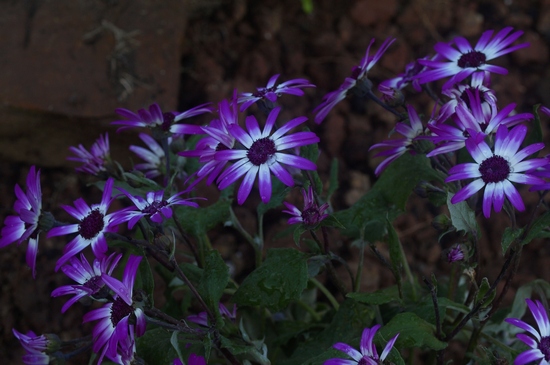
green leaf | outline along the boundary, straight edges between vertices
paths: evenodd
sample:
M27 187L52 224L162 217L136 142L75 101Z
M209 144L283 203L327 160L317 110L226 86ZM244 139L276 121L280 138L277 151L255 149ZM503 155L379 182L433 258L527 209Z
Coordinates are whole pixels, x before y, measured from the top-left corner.
M203 235L220 223L226 222L229 218L229 209L231 204L231 200L226 200L220 199L215 203L207 207L201 208L195 208L181 205L175 208L176 217L178 218L185 231L194 236L199 237Z
M147 294L150 305L153 306L154 304L154 279L152 271L149 262L145 256L141 261L139 265L136 280L136 287L141 289Z
M537 143L543 142L543 134L541 125L540 118L538 111L540 104L533 106L534 119L531 123L531 132L527 136L524 141L523 146L527 146L532 144ZM538 152L534 154L535 156Z
M298 224L294 230L293 235L294 242L296 245L296 246L300 247L300 243L302 234L308 230L301 224Z
M447 198L447 205L451 216L451 220L453 225L457 231L463 231L466 233L470 233L476 237L478 230L477 222L475 218L475 214L465 201L462 201L455 204L451 203L451 199L455 195L449 192Z
M525 245L529 243L534 239L548 237L548 232L545 231L550 224L550 211L544 212L544 214L537 218L531 227L526 236L521 243Z
M229 280L229 275L228 268L218 251L212 250L206 255L204 270L197 289L199 293L212 312L219 315L218 305L224 289L225 289Z
M254 271L245 279L237 291L234 295L233 299L239 306L251 306L262 305L274 312L278 311L286 307L291 301L299 299L302 292L306 287L308 278L307 263L307 255L294 249L284 248L268 250L266 260Z
M402 279L401 275L401 271L403 267L403 263L406 259L403 254L400 241L397 233L389 220L387 220L388 241L389 249L389 253L392 269L393 272L399 287L401 284Z
M476 294L476 298L475 301L476 305L481 301L482 301L490 289L490 285L488 280L487 277L483 277L481 284ZM481 308L483 309L488 307L495 297L496 295L496 291L494 291L486 297Z
M136 339L137 354L148 364L172 364L174 359L179 356L173 345L172 332L161 328L155 328L147 331L144 335ZM181 332L178 337L179 348L183 357L187 359L191 352L196 353L202 353L202 344L190 336L186 336Z
M406 313L400 313L393 317L386 325L381 328L380 333L386 338L390 338L397 333L400 333L396 346L409 348L424 347L437 351L447 347L447 343L441 341L436 338L434 334L435 330L435 326L429 323L413 313L408 312Z
M523 228L518 228L506 227L504 232L503 234L501 246L503 255L505 254L512 242L520 237L523 232Z
M397 301L402 302L399 298L399 291L398 286L394 285L392 286L378 290L372 293L366 293L362 292L358 293L348 293L346 297L353 299L361 303L369 305L379 305Z

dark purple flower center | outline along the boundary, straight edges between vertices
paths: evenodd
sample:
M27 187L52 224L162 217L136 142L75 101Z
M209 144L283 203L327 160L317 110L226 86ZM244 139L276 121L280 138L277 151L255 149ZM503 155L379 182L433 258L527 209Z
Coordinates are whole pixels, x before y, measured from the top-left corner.
M479 171L481 175L482 180L486 183L494 183L502 181L506 179L509 175L511 171L508 161L501 156L495 155L483 161L479 167Z
M228 148L225 144L221 143L218 143L218 144L215 149L217 151L229 150L231 148Z
M270 157L274 155L277 151L275 145L273 141L267 137L265 137L254 141L247 154L248 159L255 165L259 166L267 162Z
M486 102L485 93L485 92L475 87L471 87L464 89L460 96L460 99L465 102L465 103L470 110L471 108L471 99L469 95L468 90L473 96L475 93L479 93L480 104L481 103Z
M358 363L358 365L368 365L368 363L365 357L364 357L360 359Z
M254 93L253 92L253 96L260 98L264 98L266 94L270 93L271 92L276 92L277 88L277 86L274 86L270 88L263 88Z
M103 230L104 226L104 216L98 209L94 209L83 219L81 221L79 225L79 234L84 238L88 240L94 238Z
M119 297L115 299L111 308L111 321L115 327L122 319L128 316L133 313L134 309L132 306L129 305Z
M469 68L471 67L476 68L486 63L486 56L484 53L477 51L474 50L464 54L459 58L458 62L458 66L462 68Z
M315 206L303 210L302 215L301 215L305 226L307 226L312 227L316 225L320 222L320 218L319 209Z
M164 200L161 201L155 201L153 202L142 210L143 213L150 215L152 215L156 213L161 209L169 204Z
M542 338L538 346L538 349L543 353L545 361L550 361L550 337L547 336Z
M83 284L83 286L92 290L92 295L97 293L103 288L104 284L102 280L101 281L101 276L94 276L91 278Z
M163 131L168 132L175 119L175 115L174 114L170 112L165 112L167 113L163 113L163 122L161 126L160 127Z

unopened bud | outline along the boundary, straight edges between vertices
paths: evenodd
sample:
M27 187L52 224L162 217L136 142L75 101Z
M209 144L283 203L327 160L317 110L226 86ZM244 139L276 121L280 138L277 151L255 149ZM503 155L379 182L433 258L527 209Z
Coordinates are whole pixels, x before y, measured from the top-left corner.
M432 222L432 226L437 230L441 232L446 232L450 230L453 227L451 219L447 216L443 214L442 214L435 217Z

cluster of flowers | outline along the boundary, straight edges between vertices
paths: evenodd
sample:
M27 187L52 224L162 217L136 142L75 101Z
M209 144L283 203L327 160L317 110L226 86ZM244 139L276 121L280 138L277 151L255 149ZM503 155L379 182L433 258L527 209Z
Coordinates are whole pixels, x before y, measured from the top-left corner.
M181 196L189 193L198 182L216 183L219 189L225 189L242 178L237 195L237 204L243 204L249 196L257 179L261 202L269 203L272 193L272 175L288 187L293 186L301 170L316 170L316 164L299 154L300 147L318 143L317 134L309 131L289 133L306 122L307 117L299 117L277 126L281 108L274 105L281 94L304 95L303 89L315 87L305 79L298 79L276 84L279 75L274 75L266 86L253 93L234 94L232 99L220 102L215 109L206 103L183 113L171 112L164 113L156 103L135 113L122 108L116 111L125 119L113 122L121 130L147 126L152 134L141 133L140 137L149 149L133 145L130 149L146 162L134 166L150 180L162 176L171 179L170 148L186 135L204 135L193 149L177 151L177 155L184 158L195 157L200 161L200 168L190 176L178 172L178 176L192 182L187 189L173 193L169 187L142 195L134 195L115 184L116 173L110 155L108 135L102 136L88 152L82 145L70 148L75 156L68 158L83 164L76 170L106 178L101 202L90 206L82 199L77 199L72 206L62 206L77 222L72 224L58 223L49 212L43 211L39 172L33 166L28 174L26 193L16 184L15 215L6 218L0 246L28 241L27 262L35 277L39 234L44 231L50 237L75 234L55 266L79 284L60 287L52 292L52 296L74 295L62 308L63 312L85 296L108 303L84 315L84 322L98 321L93 331L93 351L99 354L99 364L105 357L119 364L131 364L135 355L135 338L143 335L147 329L142 297L133 295L133 286L142 256L129 255L121 280L111 276L123 255L108 252L107 237L125 222L130 229L144 220L153 227L172 217L172 207L179 205L198 207L197 203ZM456 37L452 43L437 43L435 56L422 58L407 66L406 72L379 85L382 101L374 95L368 73L396 39L387 39L373 56L369 55L373 40L360 64L336 91L329 93L315 110L315 123L321 123L335 105L352 92L371 98L401 117L394 130L404 137L375 144L370 149L386 148L376 156L387 157L374 172L378 175L392 162L407 151L426 154L439 169L448 173L448 184L472 178L466 186L450 185L457 191L450 202L454 204L468 199L484 188L482 211L489 218L492 208L499 213L507 200L518 210L525 210L521 196L512 183L529 184L533 190L547 189L550 166L547 158L528 158L545 147L541 142L521 148L527 133L525 122L533 118L531 113L512 114L515 104L498 109L496 96L490 88L490 73L506 74L506 69L487 62L529 45L525 43L513 45L523 32L505 28L493 36L493 31L484 32L474 48L462 37ZM517 358L517 365L540 359L550 361L550 338L548 318L542 304L527 302L539 325L540 333L524 322L514 319L507 321L531 333L537 340L524 335L517 336L531 348ZM401 90L409 85L420 91L425 84L448 77L442 92L448 101L440 101L425 126L413 106L407 105L403 114L392 107L404 107ZM379 364L388 356L399 334L390 339L380 357L372 341L380 325L364 329L359 352L346 344L338 343L333 346L353 359L330 359L324 364ZM304 210L285 202L290 224L302 224L310 230L327 217L328 205L320 203L310 187L303 190ZM53 351L48 345L52 340L30 333L25 335L13 330L29 354L24 360L26 364L47 364ZM254 115L245 116L244 127L239 123L239 115L256 102L267 116L263 129ZM449 154L465 147L474 161L451 166ZM216 117L206 126L179 123L183 120L205 113L215 113ZM133 206L109 213L111 202L120 197L127 197ZM82 252L89 245L95 257L91 266ZM189 363L205 363L202 357L193 355Z

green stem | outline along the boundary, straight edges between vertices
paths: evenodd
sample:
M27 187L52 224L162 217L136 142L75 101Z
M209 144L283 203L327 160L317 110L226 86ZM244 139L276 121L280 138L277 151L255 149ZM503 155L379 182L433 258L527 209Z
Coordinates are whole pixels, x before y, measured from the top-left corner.
M356 274L355 283L353 290L353 292L359 292L361 283L363 264L364 266L364 260L365 248L366 242L362 239L361 238L360 247L359 262Z
M309 278L310 282L324 294L327 298L335 310L339 310L339 304L335 298L329 290L320 282L317 279L313 278Z
M309 313L312 317L314 321L319 322L321 321L321 317L313 308L303 301L302 300L298 300L300 301L297 301L297 304Z

